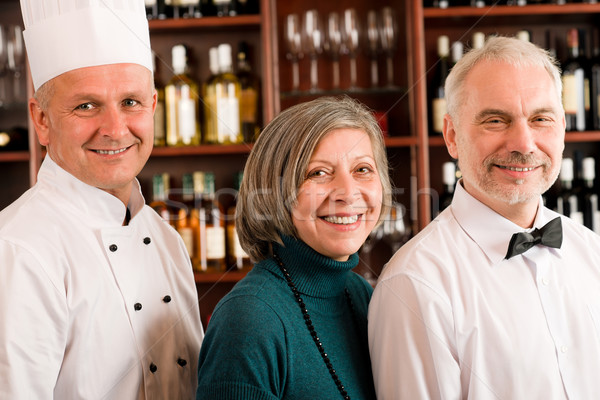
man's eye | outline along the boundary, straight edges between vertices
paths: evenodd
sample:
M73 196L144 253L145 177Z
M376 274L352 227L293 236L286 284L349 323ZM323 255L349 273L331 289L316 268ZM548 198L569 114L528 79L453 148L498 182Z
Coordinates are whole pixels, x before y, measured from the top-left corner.
M91 110L93 107L94 106L90 103L85 103L76 107L76 110Z
M137 105L138 103L137 101L130 99L128 99L123 102L123 104L126 106L131 107Z

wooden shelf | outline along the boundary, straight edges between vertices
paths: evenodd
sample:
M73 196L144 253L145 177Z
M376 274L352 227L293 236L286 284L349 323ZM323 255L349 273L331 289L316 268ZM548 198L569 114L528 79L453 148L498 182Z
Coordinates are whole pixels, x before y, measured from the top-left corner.
M591 142L595 142L600 141L600 131L586 131L584 132L566 132L565 137L565 143L574 143ZM429 147L442 147L446 145L442 136L430 136L428 140L429 140Z
M415 136L395 136L393 137L385 137L384 141L387 148L406 147L414 146L418 144L418 138Z
M563 5L547 4L538 4L523 6L510 6L502 5L478 8L474 7L450 7L445 9L435 8L424 8L423 15L426 18L472 17L499 16L557 15L576 14L600 13L600 4L567 4Z
M194 271L194 277L196 283L233 283L237 282L246 276L249 270L231 270L233 271L221 272L202 272Z
M212 17L190 18L169 19L157 20L149 20L149 26L151 33L163 30L201 29L202 28L215 28L221 30L225 27L259 27L261 23L261 15L241 15L243 16L227 17Z
M30 156L29 151L26 150L24 151L1 152L0 153L0 162L19 162L23 161L25 162L30 160Z
M171 147L155 147L150 155L153 157L164 157L185 156L208 155L242 154L248 154L252 148L253 144L237 144L233 145L205 145L193 146Z

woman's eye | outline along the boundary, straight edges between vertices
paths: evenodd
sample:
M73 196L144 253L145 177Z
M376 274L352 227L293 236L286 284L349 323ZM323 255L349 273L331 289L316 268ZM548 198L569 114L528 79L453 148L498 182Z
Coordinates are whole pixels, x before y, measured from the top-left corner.
M326 175L325 171L321 170L316 170L314 171L313 171L308 174L308 178L319 177L325 176Z

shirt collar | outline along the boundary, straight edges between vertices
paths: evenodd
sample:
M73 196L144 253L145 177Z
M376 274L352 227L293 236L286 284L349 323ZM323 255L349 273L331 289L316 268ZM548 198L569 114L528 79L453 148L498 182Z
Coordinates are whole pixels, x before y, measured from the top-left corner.
M538 211L532 228L524 229L496 212L472 196L464 189L460 181L456 186L456 188L451 206L451 211L460 226L467 234L483 251L494 266L505 259L509 243L513 234L518 232L531 231L535 228L540 228L558 215L545 207L541 195L539 200Z
M107 192L87 184L78 179L55 163L50 157L46 155L38 173L38 184L51 193L58 205L67 208L69 212L80 214L82 221L88 222L92 225L101 228L122 225L125 217L126 207L118 198ZM128 206L132 219L141 210L145 203L138 180L134 179L132 190Z

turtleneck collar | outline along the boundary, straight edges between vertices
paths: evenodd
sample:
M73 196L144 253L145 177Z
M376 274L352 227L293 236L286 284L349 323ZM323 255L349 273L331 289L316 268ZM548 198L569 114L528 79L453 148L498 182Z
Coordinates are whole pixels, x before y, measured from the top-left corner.
M274 252L280 257L289 273L294 284L300 293L310 296L322 298L339 296L343 293L347 279L352 269L358 265L359 258L357 253L351 255L348 260L344 262L336 261L317 252L300 240L287 236L282 236L284 246L274 243ZM276 261L272 257L261 264L273 271L278 275L283 276Z

